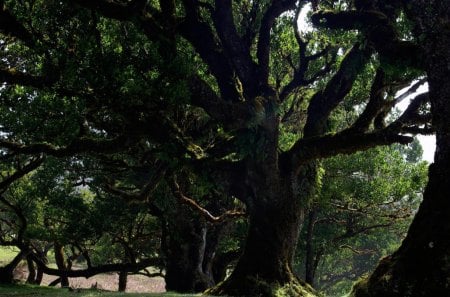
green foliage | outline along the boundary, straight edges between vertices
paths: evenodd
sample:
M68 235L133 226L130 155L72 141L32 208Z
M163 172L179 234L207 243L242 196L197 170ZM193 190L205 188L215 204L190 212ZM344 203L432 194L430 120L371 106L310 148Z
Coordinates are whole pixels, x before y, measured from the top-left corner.
M316 274L317 288L330 296L341 296L350 290L352 282L372 270L380 258L392 253L397 249L418 206L427 180L427 162L419 162L413 157L420 153L421 147L417 143L408 148L394 146L377 148L347 156L339 156L325 160L323 166L322 186L312 210L316 215L313 239L314 258L318 263ZM300 248L298 257L305 257L304 250ZM301 240L306 240L306 226Z
M88 252L94 265L124 261L133 262L145 257L159 257L167 235L163 235L166 225L202 220L199 214L188 212L182 219L179 205L166 181L176 175L185 195L197 199L200 206L214 207L213 215L234 208L243 208L235 199L258 198L257 187L251 180L282 179L296 171L286 174L247 169L257 176L245 176L238 186L246 189L242 197L235 196L234 178L221 177L221 169L216 170L220 178L211 178L209 168L225 161L259 165L270 157L276 163L280 152L287 152L302 136L306 121L331 112L323 129L325 133L334 133L350 127L365 106L377 68L381 65L392 81L407 81L423 74L415 69L408 69L374 56L354 81L347 82L346 74L339 78L341 84L353 86L349 92L336 99L336 108L311 112L309 104L316 94L340 88L327 85L339 71L348 50L353 46L364 47L368 42L358 32L320 28L298 33L294 11L286 11L276 18L270 32L268 78L244 77L241 72L259 75L264 58L256 57L263 31L260 27L266 10L274 1L231 0L236 29L244 44L226 39L235 32L218 27L221 20L213 20L211 1L201 1L201 7L193 8L195 21L189 18L189 4L176 2L174 25L162 9L163 1L147 1L147 15L140 15L142 10L124 20L119 16L114 19L99 7L86 9L71 1L47 0L23 1L6 0L1 2L32 35L30 40L21 41L0 32L0 75L19 74L29 81L0 85L0 135L2 141L11 142L2 149L1 176L9 176L23 162L20 149L33 156L49 154L40 168L13 183L4 193L5 199L21 210L27 223L17 223L17 214L2 208L0 214L7 223L0 234L10 241L25 227L25 242L58 243ZM419 160L420 147L414 142L409 149L380 148L350 156L338 156L322 162L313 160L300 189L298 197L316 193L316 199L305 199L302 206L314 209L325 224L317 224L312 244L321 260L317 273L320 285L330 284L332 278L351 271L349 278L356 278L381 256L393 250L418 202L424 185L426 164L411 164ZM236 237L227 237L219 246L220 251L238 250L248 223L242 219L236 225ZM192 42L186 34L175 32L197 20L199 29L211 28L211 46L202 31L189 33L205 38L205 44ZM342 10L352 5L351 1L321 1L322 9ZM411 26L402 14L397 25L403 39L408 39ZM195 95L189 92L193 78L203 81L206 88ZM282 91L298 75L302 75L300 82L282 98ZM134 5L140 1L106 1L101 5ZM280 296L303 290L299 287L278 291ZM331 292L340 292L349 283L341 281ZM270 206L286 201L271 194ZM383 225L393 233L377 231L373 224ZM231 119L222 120L221 109ZM352 63L347 72L356 73ZM278 163L266 167L278 170Z

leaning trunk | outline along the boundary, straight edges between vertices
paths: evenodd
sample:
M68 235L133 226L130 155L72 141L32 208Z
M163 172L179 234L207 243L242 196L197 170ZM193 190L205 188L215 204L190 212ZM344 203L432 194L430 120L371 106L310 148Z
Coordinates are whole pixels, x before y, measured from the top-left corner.
M42 282L44 273L43 272L42 268L38 267L35 282L36 285L40 285Z
M436 131L437 148L434 162L429 169L429 182L424 193L424 199L410 227L406 238L397 252L382 260L367 282L358 284L355 288L353 294L358 297L366 296L389 297L450 296L450 170L450 38L450 20L449 1L412 1L411 10L409 16L420 25L424 50L427 55L427 68L430 98L433 117L433 125Z
M12 284L14 281L14 271L21 261L25 256L25 252L20 251L10 263L3 267L0 267L0 284Z

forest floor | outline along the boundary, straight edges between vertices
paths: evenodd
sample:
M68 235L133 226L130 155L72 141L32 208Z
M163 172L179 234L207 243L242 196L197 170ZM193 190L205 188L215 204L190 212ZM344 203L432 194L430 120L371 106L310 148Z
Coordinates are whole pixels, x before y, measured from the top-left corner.
M70 278L69 280L71 288L78 289L88 289L94 287L100 290L113 291L117 291L118 287L118 273L108 273L106 274L101 274L88 278ZM161 277L155 277L151 278L141 275L128 275L127 288L126 292L153 293L160 293L165 292L165 280ZM28 274L27 267L21 264L15 272L15 278L20 281L25 281ZM47 285L57 278L56 276L44 275L42 283L43 287ZM74 269L78 269L76 266Z

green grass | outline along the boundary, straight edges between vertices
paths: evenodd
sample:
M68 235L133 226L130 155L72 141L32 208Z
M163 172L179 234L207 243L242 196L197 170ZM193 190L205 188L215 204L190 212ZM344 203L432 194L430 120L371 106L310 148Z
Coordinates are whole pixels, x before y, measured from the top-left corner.
M27 297L25 296L33 297L95 297L99 296L106 297L117 297L121 296L132 297L165 297L202 296L199 294L187 294L165 293L129 293L109 292L101 291L93 289L82 289L79 291L70 291L67 289L53 288L40 286L22 285L0 285L0 297Z

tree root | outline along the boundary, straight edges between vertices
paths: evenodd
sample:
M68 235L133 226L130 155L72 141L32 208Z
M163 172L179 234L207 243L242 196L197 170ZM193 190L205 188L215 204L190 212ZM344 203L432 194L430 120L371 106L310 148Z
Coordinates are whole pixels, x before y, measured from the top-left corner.
M234 278L231 278L220 283L216 286L206 291L205 294L209 295L218 296L263 297L315 297L317 296L312 287L305 283L295 278L288 282L282 285L277 282L270 283L264 280L253 277L243 277L238 279Z

